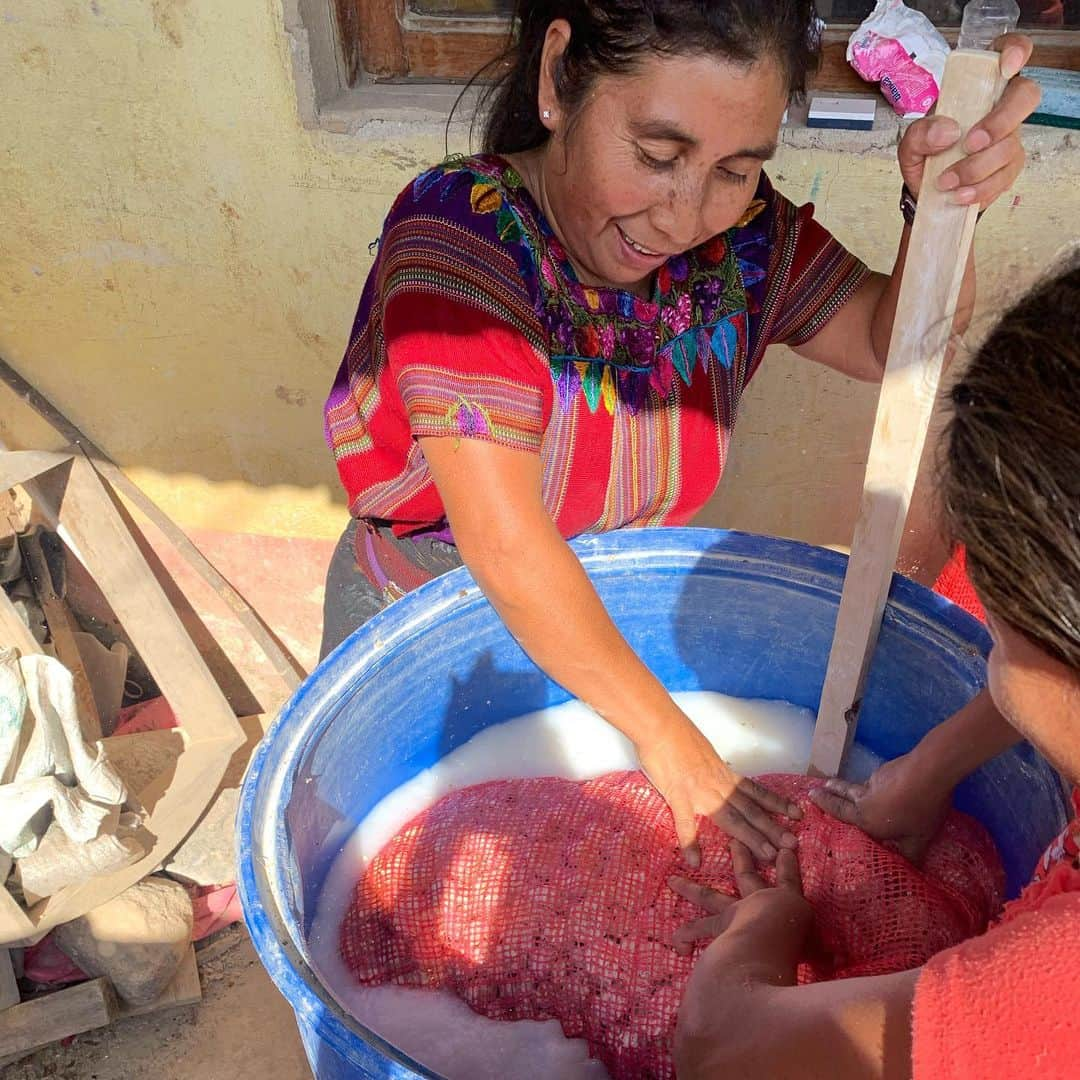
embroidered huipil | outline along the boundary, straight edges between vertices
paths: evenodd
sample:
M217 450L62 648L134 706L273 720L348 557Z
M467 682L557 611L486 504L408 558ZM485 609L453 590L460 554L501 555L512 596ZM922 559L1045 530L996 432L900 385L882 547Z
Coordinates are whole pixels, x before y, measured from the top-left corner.
M741 394L770 342L797 345L811 339L864 281L868 270L812 219L812 207L796 208L763 179L741 224L660 268L648 302L622 290L581 285L556 237L513 167L495 155L450 161L421 175L399 196L386 220L375 264L368 277L345 356L325 409L326 433L354 516L392 522L398 535L445 528L445 512L416 438L430 436L479 438L541 456L544 504L564 537L625 527L686 524L705 503L720 479Z

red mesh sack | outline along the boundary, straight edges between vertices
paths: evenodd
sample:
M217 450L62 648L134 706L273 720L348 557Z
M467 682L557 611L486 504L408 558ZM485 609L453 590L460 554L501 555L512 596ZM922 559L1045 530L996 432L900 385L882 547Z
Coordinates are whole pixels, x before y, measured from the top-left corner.
M620 772L582 783L554 778L497 781L455 791L418 816L386 845L365 871L340 930L340 954L363 985L393 984L449 990L479 1013L496 1020L558 1019L568 1038L584 1038L614 1079L672 1077L671 1050L676 1013L695 958L679 956L670 943L675 929L703 913L670 890L666 881L675 872L734 895L735 887L726 835L708 820L701 822L702 866L690 873L680 857L670 813L662 799L640 772ZM1002 902L1003 874L992 840L977 821L952 813L921 868L818 809L806 796L818 782L802 776L764 776L763 783L803 808L802 820L789 824L799 839L799 859L806 896L813 906L824 957L800 967L800 982L893 972L922 965L933 954L983 930Z

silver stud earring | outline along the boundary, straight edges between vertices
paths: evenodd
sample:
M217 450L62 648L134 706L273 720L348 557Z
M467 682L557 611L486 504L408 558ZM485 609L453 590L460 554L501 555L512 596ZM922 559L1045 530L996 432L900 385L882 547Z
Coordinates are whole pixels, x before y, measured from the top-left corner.
M550 120L552 116L552 113L550 109L544 109L541 115L544 120Z

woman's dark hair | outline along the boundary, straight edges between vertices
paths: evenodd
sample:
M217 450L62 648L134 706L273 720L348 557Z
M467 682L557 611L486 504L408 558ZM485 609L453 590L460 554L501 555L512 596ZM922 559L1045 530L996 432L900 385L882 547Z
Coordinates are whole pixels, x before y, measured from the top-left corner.
M952 535L966 546L968 573L987 609L1050 654L1080 672L1080 260L1075 252L1065 268L1035 288L1004 316L975 355L967 371L951 392L952 416L947 433L940 488Z
M573 116L598 74L627 74L647 54L711 55L738 64L750 64L765 56L776 58L785 74L792 98L804 93L808 76L817 67L820 39L814 0L539 0L517 0L515 20L517 38L505 57L511 63L484 96L482 107L486 113L482 148L491 153L518 153L542 145L550 135L538 117L538 91L541 57L547 28L554 20L563 19L570 25L570 41L559 64L556 89L563 108Z

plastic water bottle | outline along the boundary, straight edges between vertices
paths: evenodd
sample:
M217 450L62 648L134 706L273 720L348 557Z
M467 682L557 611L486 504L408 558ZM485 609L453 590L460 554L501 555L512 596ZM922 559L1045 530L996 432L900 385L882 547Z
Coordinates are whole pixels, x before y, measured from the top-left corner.
M996 38L1015 29L1019 21L1020 9L1016 0L969 0L963 10L962 18L957 47L961 49L987 50Z

